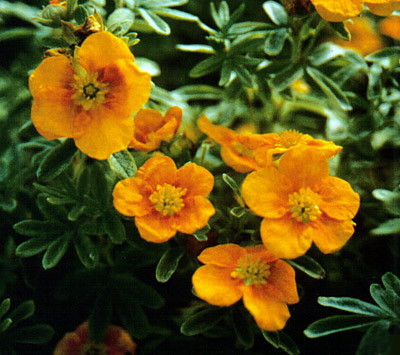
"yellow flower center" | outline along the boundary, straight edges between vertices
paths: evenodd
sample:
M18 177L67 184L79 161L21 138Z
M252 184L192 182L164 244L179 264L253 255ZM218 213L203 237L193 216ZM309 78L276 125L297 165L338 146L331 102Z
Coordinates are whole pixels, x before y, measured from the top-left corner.
M107 355L106 348L104 344L98 344L91 342L89 342L85 344L84 343L81 349L80 355Z
M235 279L237 278L242 279L246 286L250 286L254 284L266 284L266 280L271 274L270 270L270 266L267 262L259 260L261 258L254 259L253 255L247 255L240 258L238 262L238 267L231 273L231 277Z
M172 216L176 213L180 211L184 206L182 196L186 195L187 189L173 186L165 182L162 186L158 184L156 190L150 195L149 200L154 204L154 208L164 216L168 215Z
M86 73L82 73L74 75L75 82L71 83L70 86L75 89L74 93L71 97L75 104L82 106L84 110L88 110L100 104L105 102L105 95L110 91L109 87L109 83L104 83L97 81L98 73L84 72Z
M276 144L276 146L286 148L290 148L297 145L300 141L303 135L303 134L295 130L287 130L289 131L284 131L279 134L280 139L279 143Z
M255 154L241 143L236 141L232 143L232 145L233 149L242 156L245 156L249 158L253 158Z
M315 193L311 189L307 187L308 188L300 188L299 192L295 192L289 195L289 205L291 205L291 209L292 215L290 215L299 222L307 223L315 221L322 214L318 206L321 199L319 194Z

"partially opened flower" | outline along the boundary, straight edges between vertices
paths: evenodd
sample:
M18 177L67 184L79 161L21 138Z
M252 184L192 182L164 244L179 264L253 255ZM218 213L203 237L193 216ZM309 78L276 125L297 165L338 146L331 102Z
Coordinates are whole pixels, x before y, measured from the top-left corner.
M324 253L331 253L340 249L354 233L354 229L352 219L358 211L360 201L359 196L346 181L329 175L327 159L319 150L313 147L300 147L284 154L279 163L278 168L268 167L249 174L244 181L242 187L242 195L249 208L258 215L264 217L260 230L262 240L267 249L279 257L286 258L295 258L305 253L310 248L312 241Z
M400 41L400 17L398 16L390 16L381 21L379 25L380 30L382 34L390 37L399 41Z
M143 109L137 113L134 119L134 131L132 139L129 145L130 148L149 151L157 149L160 145L162 141L169 142L175 135L182 121L182 111L179 107L175 106L167 111L163 117L158 111L151 109Z
M373 22L367 17L358 17L349 22L345 25L351 34L351 40L347 41L335 38L331 41L342 47L352 49L360 54L364 56L383 48L383 44L382 39L375 28Z
M129 334L124 329L112 325L108 327L105 337L102 343L92 341L89 337L88 322L85 322L78 327L74 332L68 333L59 341L54 350L54 355L79 355L88 354L111 355L132 355L136 353L136 345L132 340Z
M197 296L213 305L220 306L231 306L242 298L245 306L253 316L258 326L263 329L269 331L282 330L290 316L287 304L293 304L299 302L295 279L295 273L291 266L280 260L262 246L247 247L243 248L234 244L226 244L205 249L198 258L204 265L197 269L193 276L192 281Z
M49 140L64 137L73 138L78 148L83 152L91 157L98 159L106 159L113 153L127 148L133 134L133 121L132 114L138 111L148 100L151 87L151 80L149 74L140 70L134 62L134 57L125 42L108 32L98 32L88 37L79 49L78 55L71 59L62 55L45 58L39 66L31 75L29 81L30 89L34 100L31 114L33 123L40 134Z
M396 0L370 0L366 1L362 0L311 0L317 11L322 18L328 21L335 22L341 22L347 19L355 17L359 15L363 9L364 5L367 5L371 12L380 16L388 16L395 10L400 7L400 1Z
M139 169L137 176L120 181L115 187L113 194L115 208L123 215L135 217L135 222L141 236L145 240L157 243L165 242L174 236L177 231L187 234L192 234L197 230L205 226L210 218L215 212L213 205L206 197L211 191L214 183L213 175L204 168L193 163L187 164L177 170L174 161L170 158L165 156L151 158Z

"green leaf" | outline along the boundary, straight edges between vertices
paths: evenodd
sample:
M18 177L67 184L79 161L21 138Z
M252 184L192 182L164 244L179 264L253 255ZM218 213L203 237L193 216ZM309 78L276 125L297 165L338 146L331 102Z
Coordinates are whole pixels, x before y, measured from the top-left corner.
M86 20L86 18L90 15L89 11L87 7L82 5L79 5L76 9L74 13L74 17L78 25L83 24Z
M91 186L93 190L93 195L99 203L101 207L105 209L109 205L111 200L111 196L109 183L105 175L106 171L105 170L104 165L98 164L94 164L91 171L91 176L90 178L92 182Z
M175 47L179 50L186 52L193 52L210 54L214 54L216 52L215 51L212 47L207 45L193 44L186 45L180 44L179 44Z
M188 86L183 86L173 91L173 94L178 96L185 100L218 100L222 98L223 94L222 90L208 85L186 85Z
M253 331L252 326L247 316L247 312L241 307L235 307L232 311L233 326L237 337L240 343L244 345L245 349L249 349L253 347L254 343L254 335Z
M76 206L75 204L69 212L67 217L69 221L73 222L77 220L83 213L85 209L85 206L83 205L77 204Z
M162 283L167 282L170 278L175 272L180 260L184 254L184 250L180 248L169 248L163 255L159 261L156 268L156 277L157 281Z
M280 345L280 339L279 332L277 331L273 332L269 332L262 329L261 330L262 334L265 339L266 340L273 346L278 349Z
M288 24L288 17L286 12L283 6L278 3L274 1L267 1L262 5L265 12L271 20L274 23L279 26L284 26Z
M153 28L155 32L164 35L169 35L171 31L169 25L157 15L153 12L152 11L148 11L142 8L137 9L141 16L151 28Z
M400 46L395 46L391 47L387 47L383 49L370 54L365 57L366 62L367 61L374 62L378 62L382 60L397 56L400 56Z
M137 6L144 6L148 8L172 7L179 6L186 4L190 0L137 0L136 3Z
M0 318L4 316L8 311L10 308L11 302L10 298L5 298L0 305Z
M233 71L234 71L239 79L242 83L244 87L249 88L254 88L254 81L252 76L249 70L245 67L243 65L234 63L232 66Z
M286 28L280 28L280 29L268 31L266 33L266 39L264 44L264 48L263 48L265 53L271 56L275 56L277 55L282 51L285 41L289 34Z
M274 77L268 82L271 86L279 91L281 91L287 88L297 80L303 77L304 73L304 71L303 67L299 64L295 64L290 66L282 71L281 71L274 75Z
M342 297L338 298L334 297L318 297L318 303L323 306L331 307L345 311L374 317L386 317L389 315L384 311L380 308L372 304L362 301L358 299L347 297Z
M126 8L118 8L110 14L107 20L106 24L109 30L110 31L118 34L119 35L123 35L127 33L131 27L134 22L135 17L133 12Z
M182 334L189 336L196 335L204 332L210 329L215 325L226 315L229 310L229 307L212 307L201 311L191 316L182 323L180 330Z
M389 332L390 325L391 325L390 321L385 320L381 320L372 325L365 334L362 339L357 350L356 355L369 355L386 354L390 354L391 336Z
M190 77L195 78L201 77L208 74L218 70L221 66L225 58L220 55L215 55L202 61L197 64L190 70L189 75Z
M210 230L211 229L209 224L205 224L207 225L196 231L193 235L198 241L203 242L208 240L207 234Z
M15 224L13 227L15 231L22 235L36 237L41 237L61 234L65 229L65 225L61 223L54 221L47 221L29 220L25 220Z
M309 325L304 331L305 335L310 338L315 338L328 335L339 332L344 331L355 329L361 329L369 326L377 322L378 318L362 315L336 315L330 317L324 318L316 321Z
M200 19L196 16L189 13L173 9L165 8L159 8L155 9L152 9L153 13L166 17L172 18L178 20L188 21L195 22L199 20Z
M15 342L19 343L28 344L42 344L46 343L51 340L54 334L54 330L51 326L44 324L36 324L31 326L19 329L16 330L12 336Z
M300 257L293 260L285 260L287 263L296 268L302 271L311 277L317 279L322 279L324 278L326 273L325 271L319 263L310 257L306 255L304 255Z
M16 256L21 257L30 257L38 254L47 249L48 245L52 242L51 241L48 237L36 237L38 238L33 238L27 241L20 244L16 249Z
M348 100L343 92L338 85L329 78L323 74L323 73L316 69L311 67L307 67L306 70L310 76L326 95L339 105L341 109L346 110L351 110L352 108Z
M330 27L331 27L338 36L342 39L346 41L350 41L351 39L351 35L349 31L345 25L344 22L329 22Z
M103 342L104 337L106 333L111 321L112 311L112 298L107 288L103 288L100 292L96 299L93 307L89 317L89 338L99 343Z
M110 238L111 242L115 244L122 244L126 239L126 231L124 226L122 222L117 214L111 211L106 211L103 215L103 219L104 229Z
M292 355L296 355L300 354L300 351L297 345L296 344L292 339L292 338L285 333L281 331L279 333L280 344L279 348L280 348L288 354Z
M129 178L134 176L137 171L137 167L134 159L130 152L126 150L112 154L108 159L109 167L114 171L118 178L123 179Z
M36 202L39 209L42 213L43 215L49 219L53 219L61 222L65 221L67 217L67 211L64 206L59 206L51 205L47 200L47 198L45 194L39 194L37 199Z
M338 57L342 56L346 56L346 49L343 48L339 46L329 42L320 45L315 49L310 57L311 63L314 66L320 66L327 63L332 60Z
M384 290L381 285L372 283L370 287L370 292L371 296L374 300L382 309L386 311L390 314L396 317L400 317L400 297L396 295L396 293L390 290Z
M63 235L51 243L48 247L42 259L42 265L45 270L55 267L65 254L68 249L70 241L70 237L67 235Z
M373 235L385 235L396 234L400 233L400 218L394 218L396 219L391 219L386 221L378 226L378 227L371 230L370 233Z
M16 324L23 320L24 320L32 316L35 312L35 305L33 300L28 300L22 303L11 312L9 313L8 318L12 318L13 324Z
M140 69L149 73L151 77L158 76L161 74L161 70L159 66L156 62L146 58L142 57L135 57L135 62ZM136 164L132 156L128 150L129 155L127 158L130 160L128 166L128 173L132 174L132 167L133 163L136 169ZM125 152L126 151L122 151L120 152L114 154L116 154ZM132 176L136 173L136 170L135 171Z
M240 191L240 189L235 180L227 174L225 173L223 173L222 176L223 181L235 192Z
M394 292L400 297L400 281L398 277L392 273L390 272L386 272L382 277L382 281L386 289L386 290L390 291L390 290ZM1 310L1 305L0 308ZM1 315L1 311L0 313Z
M367 98L370 99L378 98L381 96L382 90L382 67L377 64L373 64L369 69L368 74L368 79Z
M8 318L5 318L2 322L1 320L0 327L0 333L5 331L11 326L13 322L12 319Z
M95 245L92 241L87 235L83 234L77 234L73 240L74 246L77 254L79 258L83 265L87 268L93 268L97 265L99 260L99 256L98 251Z

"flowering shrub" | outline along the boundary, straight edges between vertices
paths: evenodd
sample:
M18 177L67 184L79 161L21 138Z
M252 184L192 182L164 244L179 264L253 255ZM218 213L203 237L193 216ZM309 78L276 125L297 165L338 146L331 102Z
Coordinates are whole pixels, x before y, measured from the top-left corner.
M0 1L0 41L4 55L0 64L0 211L2 230L0 253L0 354L110 355L147 354L237 354L283 353L372 355L398 353L396 338L400 322L400 286L398 265L400 221L399 152L400 119L399 22L400 0L269 0L261 2L170 0ZM363 334L338 335L321 342L316 338L358 328ZM318 304L352 314L326 314ZM369 292L376 304L368 303L368 285L381 277L383 285L372 283Z

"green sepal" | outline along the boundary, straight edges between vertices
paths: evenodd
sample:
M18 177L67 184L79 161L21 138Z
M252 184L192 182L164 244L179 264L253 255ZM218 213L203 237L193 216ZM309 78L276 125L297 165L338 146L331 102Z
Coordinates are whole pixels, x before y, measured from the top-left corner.
M211 229L210 225L208 224L207 223L204 227L196 231L193 235L198 241L203 242L208 240L207 234Z
M52 338L54 334L54 329L50 326L46 324L37 324L19 329L17 329L9 335L11 339L17 343L28 344L33 344L37 345L42 344L49 342Z

